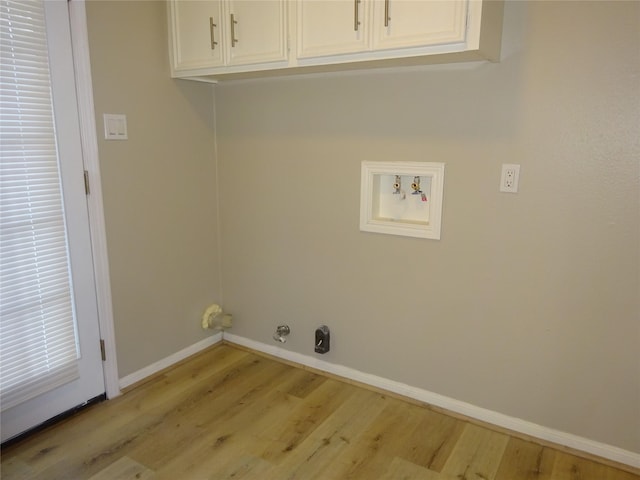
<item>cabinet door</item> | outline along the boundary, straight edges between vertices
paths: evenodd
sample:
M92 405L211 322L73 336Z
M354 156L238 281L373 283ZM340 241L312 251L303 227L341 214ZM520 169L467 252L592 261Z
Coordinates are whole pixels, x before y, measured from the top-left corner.
M374 0L373 50L415 47L460 42L465 41L467 5L467 0L438 0L426 1L404 0Z
M169 4L173 31L173 54L175 70L183 70L212 67L222 65L224 61L223 57L222 24L222 5L220 0L174 0Z
M238 0L229 2L229 7L227 19L228 25L228 38L226 46L229 65L240 65L283 61L287 61L286 28L286 10L284 0Z
M302 58L361 52L368 50L368 34L370 21L368 17L370 0L300 0L297 5L298 58Z

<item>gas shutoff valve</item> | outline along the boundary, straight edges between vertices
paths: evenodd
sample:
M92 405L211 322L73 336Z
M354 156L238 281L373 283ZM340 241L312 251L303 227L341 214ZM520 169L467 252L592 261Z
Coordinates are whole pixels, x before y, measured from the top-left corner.
M330 332L328 327L322 324L315 332L315 352L318 353L323 354L327 353L330 349Z

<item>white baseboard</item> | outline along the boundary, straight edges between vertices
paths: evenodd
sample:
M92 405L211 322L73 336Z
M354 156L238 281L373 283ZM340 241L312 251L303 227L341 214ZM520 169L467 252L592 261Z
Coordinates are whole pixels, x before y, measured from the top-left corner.
M213 345L222 341L223 337L222 332L216 334L177 352L148 366L122 378L119 381L120 388L123 389L136 383L158 372L175 364L180 361L205 349Z
M499 413L425 390L366 373L340 365L333 364L318 358L289 351L279 347L266 344L225 332L223 340L245 347L322 371L388 391L454 412L461 415L507 429L518 433L594 455L640 469L640 454L575 435L543 426L524 420Z

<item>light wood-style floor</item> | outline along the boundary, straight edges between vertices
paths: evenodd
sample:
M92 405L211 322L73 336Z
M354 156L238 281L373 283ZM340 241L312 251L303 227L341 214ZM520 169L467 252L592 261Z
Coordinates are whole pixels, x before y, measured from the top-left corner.
M136 387L116 399L98 404L67 420L2 451L2 479L128 480L133 479L260 479L328 479L522 480L639 480L639 476L466 422L403 400L301 369L228 345L218 345Z

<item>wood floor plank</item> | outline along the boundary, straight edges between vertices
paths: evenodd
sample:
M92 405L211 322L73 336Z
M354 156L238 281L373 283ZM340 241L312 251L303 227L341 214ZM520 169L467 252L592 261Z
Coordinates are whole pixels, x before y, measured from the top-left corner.
M34 470L23 461L16 456L12 456L6 460L3 457L0 472L0 479L1 477L16 479L27 479L32 478L35 474Z
M421 418L410 438L406 448L398 454L405 460L437 472L441 472L443 467L464 430L466 423L451 417L424 408L421 413Z
M340 478L338 470L345 470L345 468L333 469L336 459L343 451L358 443L360 434L369 426L382 411L386 404L384 397L376 393L360 389L353 389L354 393L347 399L299 445L270 472L272 478L296 478L305 479Z
M104 424L94 423L92 431L83 436L76 436L74 427L78 419L64 423L65 428L55 427L43 432L44 444L36 436L34 448L27 447L20 457L32 470L31 479L48 479L46 480L77 478L88 478L125 454L119 452L126 450L137 436L139 431L145 428L148 424L157 423L159 419L146 415L142 415L126 425L124 431L119 424L110 423ZM94 411L83 413L82 418L86 420Z
M299 368L228 345L219 345L126 391L121 397L96 405L63 422L2 450L2 480L99 480L121 478L184 480L226 479L263 480L421 479L430 480L640 480L640 476L477 426L403 400Z
M255 356L251 361L251 368L242 368L229 372L223 371L225 377L205 387L207 394L204 398L199 396L200 392L191 399L192 401L166 412L162 423L145 433L150 441L138 443L132 451L134 457L157 471L177 458L189 459L191 469L202 457L197 450L202 449L217 449L234 434L234 428L227 425L236 422L247 422L245 413L251 412L252 403L263 396L270 394L272 386L288 367L284 365L275 365L271 362ZM177 450L181 455L176 455Z
M127 407L117 418L128 420L126 415L133 416L137 414L151 412L158 408L166 409L168 405L179 405L185 401L185 397L190 395L192 389L202 388L203 384L219 385L221 380L209 381L213 377L227 379L231 376L231 372L235 372L239 369L251 365L254 359L248 352L234 349L216 347L203 354L194 356L187 362L169 369L155 376L151 379L140 383L138 388L126 390L124 395L108 402L111 404L126 401Z
M493 480L500 464L509 439L507 435L491 431L472 424L467 424L442 471L445 476L455 477L461 480Z
M294 450L313 432L315 428L323 422L353 393L355 389L335 380L329 379L304 399L297 407L281 418L279 422L257 436L265 440L265 448L259 453L260 457L275 464L280 463L284 457Z
M605 465L590 461L562 452L558 452L554 463L552 476L553 480L590 480L594 479L603 480L638 480L640 476L635 475Z
M515 479L530 480L553 480L553 470L555 459L555 452L551 449L529 442L515 438L510 438L497 474L495 480L511 480Z
M92 476L89 480L156 480L157 478L154 472L143 465L127 457L123 457L96 474Z
M386 397L387 404L383 410L363 433L357 444L346 450L338 456L337 461L344 465L350 465L347 471L343 472L344 477L336 478L350 478L369 479L376 478L385 472L393 459L404 447L409 440L412 432L418 422L422 408L414 405L408 405L398 399Z
M209 425L205 434L166 464L161 467L160 472L167 478L217 478L222 476L223 472L231 468L238 457L249 456L259 458L251 453L252 445L261 444L262 440L257 439L256 434L264 430L266 426L279 421L301 400L275 389L269 391L265 391L263 395L254 399L250 403L245 405L242 415L222 416L220 421Z
M439 480L439 474L432 470L420 466L399 457L395 457L391 462L386 472L380 477L380 480Z
M294 371L288 374L287 386L280 387L288 394L303 399L307 397L312 392L326 381L328 377L324 377L315 373L300 369L295 369Z
M268 474L272 465L268 462L262 459L248 455L244 455L234 459L228 463L225 469L218 472L212 472L208 478L218 480L265 480L269 478Z

